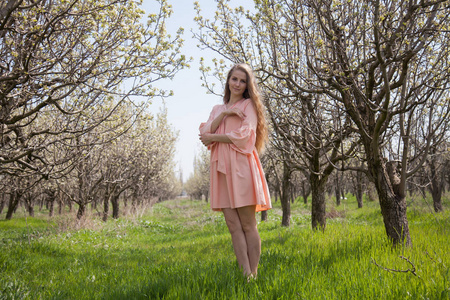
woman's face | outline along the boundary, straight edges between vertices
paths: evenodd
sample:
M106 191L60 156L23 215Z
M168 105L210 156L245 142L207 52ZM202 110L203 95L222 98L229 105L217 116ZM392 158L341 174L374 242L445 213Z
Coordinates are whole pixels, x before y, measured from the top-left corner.
M245 91L247 87L247 78L246 73L240 70L234 70L231 74L228 84L229 86L231 96L238 97L242 97L242 96Z

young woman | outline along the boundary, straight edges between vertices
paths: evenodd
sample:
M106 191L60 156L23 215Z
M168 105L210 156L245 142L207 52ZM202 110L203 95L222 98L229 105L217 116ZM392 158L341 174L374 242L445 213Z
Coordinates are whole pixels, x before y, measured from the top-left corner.
M268 136L263 104L261 100L257 84L251 68L245 64L237 64L228 73L222 105L216 105L213 109L207 122L200 125L200 140L211 151L210 168L210 203L213 210L223 212L232 240L234 251L239 265L248 279L256 278L261 250L261 242L257 228L255 212L271 209L271 203L268 188L258 154L263 148Z

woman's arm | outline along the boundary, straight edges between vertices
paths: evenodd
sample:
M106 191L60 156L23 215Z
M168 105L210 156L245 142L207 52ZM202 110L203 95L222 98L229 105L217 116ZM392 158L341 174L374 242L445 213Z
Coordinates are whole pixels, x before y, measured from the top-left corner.
M199 134L201 142L206 146L207 146L214 142L228 143L232 143L232 142L226 134L214 134L207 133L203 134Z
M225 116L224 112L221 112L213 121L211 124L211 131L212 133L216 131L222 121Z
M243 121L240 127L235 130L226 133L226 134L232 143L231 147L235 150L242 153L248 154L253 152L255 148L256 137L257 119L257 114L253 104L250 100L246 100L244 111L246 117Z
M245 114L240 109L236 108L231 108L233 109L228 109L224 111L221 112L214 120L211 124L211 132L213 133L216 131L220 124L223 120L225 116L234 115L235 115L243 119L245 118Z
M228 143L232 143L228 135L224 134L216 134L214 133L217 129L223 120L225 116L233 115L237 116L244 120L246 116L244 112L237 108L231 108L233 109L228 109L220 113L210 124L210 133L203 133L199 134L200 140L206 147L215 142Z

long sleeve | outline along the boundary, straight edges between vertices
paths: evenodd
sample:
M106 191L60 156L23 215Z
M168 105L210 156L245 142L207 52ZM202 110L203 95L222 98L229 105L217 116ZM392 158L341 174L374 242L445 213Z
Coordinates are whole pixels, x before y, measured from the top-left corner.
M256 136L257 118L257 114L255 109L251 100L247 100L248 102L244 108L244 112L246 116L244 120L242 121L242 125L237 129L226 134L231 139L232 143L231 147L235 150L244 154L248 154L252 153L255 148Z
M257 122L257 114L251 99L244 99L229 107L240 109L245 115L244 120L233 114L224 116L215 132L211 132L211 126L213 122L222 111L226 110L226 105L221 105L214 107L207 122L200 124L200 133L210 133L222 135L226 135L232 142L217 142L213 143L208 147L211 151L210 166L210 201L212 210L221 210L224 208L236 208L251 205L256 205L255 211L263 211L271 208L270 196L263 170L255 147Z
M212 133L211 130L211 125L214 120L216 116L216 112L220 106L221 105L217 105L215 106L214 106L207 121L200 124L199 129L201 134L208 133Z

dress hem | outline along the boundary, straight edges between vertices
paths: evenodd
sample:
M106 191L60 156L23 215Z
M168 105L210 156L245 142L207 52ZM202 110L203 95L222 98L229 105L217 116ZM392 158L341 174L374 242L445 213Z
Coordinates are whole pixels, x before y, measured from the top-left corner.
M268 207L264 205L256 205L255 213L256 212L258 212L270 210L273 207ZM235 209L247 206L252 206L250 205L243 205L241 206L231 208L233 207L212 208L212 207L210 208L214 211L222 211L223 208L226 208Z

